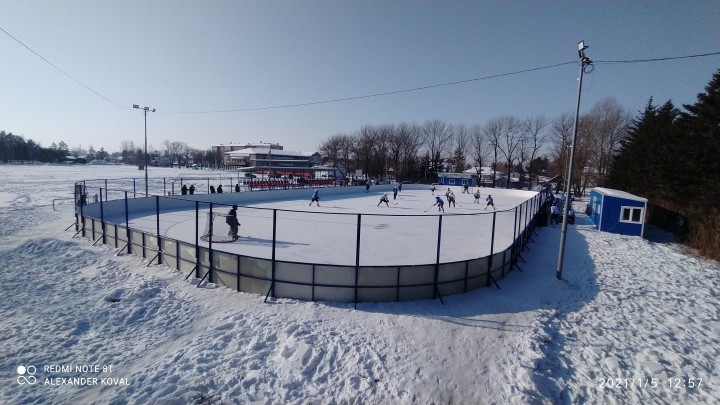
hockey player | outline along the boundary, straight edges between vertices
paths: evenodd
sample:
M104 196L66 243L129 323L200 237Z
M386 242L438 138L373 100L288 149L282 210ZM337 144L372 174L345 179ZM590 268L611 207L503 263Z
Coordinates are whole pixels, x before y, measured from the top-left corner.
M463 186L463 193L468 194L470 194L468 187L469 187L467 183L466 182Z
M487 204L485 208L486 210L488 206L492 206L494 210L496 209L494 205L494 203L493 199L491 195L488 195L487 199L486 197Z
M438 211L444 213L444 202L440 196L437 196L435 197L436 201L434 205L433 203L433 206L437 205L438 207Z
M317 205L319 208L319 191L316 189L312 196L312 197L311 201L309 205L311 206L314 201Z
M452 190L448 189L448 191L446 195L448 200L448 204L449 208L451 206L455 207L456 206L455 201L455 196Z
M480 204L480 191L478 190L476 190L473 195L475 200L474 199L474 203Z
M431 192L433 196L434 194L434 193L436 190L436 188L434 184L432 185L431 186Z
M386 193L382 195L380 201L377 206L378 206L384 202L389 208L389 199L387 195L387 193Z
M395 200L397 197L398 189L397 185L396 187L393 187L393 199Z
M238 239L238 234L239 222L237 216L237 205L233 205L231 209L230 209L226 218L226 222L230 227L230 231L228 232L228 236L232 237L234 241Z

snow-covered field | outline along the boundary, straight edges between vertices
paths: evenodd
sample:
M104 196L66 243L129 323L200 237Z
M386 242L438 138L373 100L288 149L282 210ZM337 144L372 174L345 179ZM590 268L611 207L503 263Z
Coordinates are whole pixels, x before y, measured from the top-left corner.
M0 404L170 403L186 404L203 389L225 404L524 404L529 403L720 404L720 264L698 257L677 244L602 233L583 225L569 227L563 281L555 279L560 227L540 228L523 257L522 269L499 281L502 289L488 288L445 298L445 305L432 301L352 305L276 300L263 304L264 297L218 288L199 288L175 270L146 263L138 257L121 255L64 231L74 220L70 206L53 211L53 198L69 198L75 179L140 176L134 167L0 166L3 192L0 196L0 368L4 382L0 387ZM152 177L178 176L178 169L150 169Z

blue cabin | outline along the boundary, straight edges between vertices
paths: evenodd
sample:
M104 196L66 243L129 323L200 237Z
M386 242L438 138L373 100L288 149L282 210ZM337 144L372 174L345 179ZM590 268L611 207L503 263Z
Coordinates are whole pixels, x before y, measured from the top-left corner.
M468 187L475 187L478 183L478 177L476 174L466 173L438 173L438 184L442 185L453 186L461 186L468 185Z
M590 194L590 216L597 229L607 232L635 236L642 236L644 231L645 217L647 206L647 199L623 191L605 188L593 188Z

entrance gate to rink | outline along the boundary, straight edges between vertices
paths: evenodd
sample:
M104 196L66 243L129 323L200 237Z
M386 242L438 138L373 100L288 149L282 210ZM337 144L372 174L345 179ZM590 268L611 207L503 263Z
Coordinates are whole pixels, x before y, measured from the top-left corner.
M492 216L492 223L489 254L459 261L441 262L443 231L443 219L455 214L433 215L437 220L435 241L417 249L434 249L435 260L427 263L400 265L361 265L361 254L380 255L376 252L363 252L361 240L363 219L378 214L346 214L328 213L315 215L351 215L356 217L355 256L354 265L328 264L310 260L305 262L280 260L276 257L277 248L278 212L294 212L287 210L263 208L272 212L272 233L270 257L257 257L224 251L222 243L200 243L202 210L227 209L227 204L207 201L209 196L195 196L206 200L190 200L177 197L155 196L143 198L129 198L128 191L113 191L124 195L121 199L107 201L108 189L99 188L99 202L89 204L85 201L87 192L81 184L76 184L76 234L119 250L117 254L125 252L149 259L148 264L164 264L187 274L186 279L193 275L200 280L199 285L206 279L210 282L240 291L278 298L289 298L309 301L376 302L427 299L440 299L444 296L466 292L493 284L500 288L496 281L520 266L521 254L530 240L539 218L543 218L544 204L549 194L545 190L512 209L489 213L461 214L465 216L485 215ZM194 242L178 240L161 234L161 213L169 210L195 211ZM513 239L508 245L496 247L496 220L499 214L514 215ZM141 206L145 212L150 206L155 218L154 231L134 229L130 227L130 215L139 211ZM124 214L124 221L117 221L118 214ZM114 213L115 222L111 222L109 213Z

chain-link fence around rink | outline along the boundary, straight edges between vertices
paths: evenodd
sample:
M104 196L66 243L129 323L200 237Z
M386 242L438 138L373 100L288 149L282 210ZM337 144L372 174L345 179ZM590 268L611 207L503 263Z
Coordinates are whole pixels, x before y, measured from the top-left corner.
M509 247L525 228L534 214L531 200L509 210L460 213L401 215L347 213L302 211L252 206L239 206L237 213L240 224L238 240L231 243L214 243L213 249L251 257L290 262L350 266L392 266L456 262L486 256ZM183 196L167 197L154 196L151 204L146 204L143 212L129 212L129 226L149 233L193 243L206 232L209 211L226 216L232 204L186 201L183 210L170 201L184 201ZM99 188L100 203L116 200L126 200L125 206L112 218L100 212L110 222L124 224L128 201L134 200L128 191ZM197 241L200 246L208 246L207 241Z
M167 264L200 278L247 292L311 300L379 301L429 298L466 291L487 285L512 270L533 229L543 221L540 215L547 200L548 190L533 195L515 194L514 202L506 193L506 208L501 210L481 210L474 206L438 213L420 209L413 214L357 213L352 210L375 209L375 196L361 197L354 209L341 204L311 211L261 205L270 195L255 193L183 196L154 195L147 198L133 198L128 191L98 188L98 202L89 201L77 206L76 234L149 259L149 263ZM233 204L238 204L239 240L228 239L226 216ZM303 191L289 190L274 195L290 201L289 207L297 207L295 198L306 195ZM89 191L81 184L75 184L75 198L80 201L81 192ZM334 189L334 195L355 194L352 190ZM412 203L412 194L406 194L404 203ZM213 218L218 227L209 228L209 218ZM123 198L110 199L116 193Z

